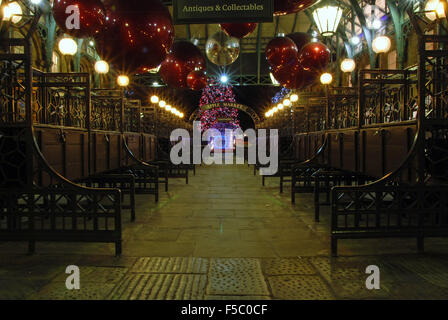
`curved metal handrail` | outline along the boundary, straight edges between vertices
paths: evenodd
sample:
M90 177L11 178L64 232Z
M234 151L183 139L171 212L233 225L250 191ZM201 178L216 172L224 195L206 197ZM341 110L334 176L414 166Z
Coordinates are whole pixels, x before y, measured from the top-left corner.
M59 173L50 165L41 151L39 146L35 135L35 131L34 127L31 127L31 130L33 149L37 156L37 159L42 166L47 170L49 174L53 176L62 183L74 189L86 191L98 192L111 191L109 192L116 191L121 192L120 189L108 188L93 188L80 185L66 178Z
M329 138L329 133L325 133L325 138L322 144L314 155L310 158L304 161L294 165L293 169L295 169L299 167L306 166L313 162L318 157L323 154L328 144Z
M126 152L129 157L140 165L142 165L142 166L158 170L159 168L158 166L152 165L142 160L138 159L130 149L124 136L124 134L122 138L123 144L123 146Z

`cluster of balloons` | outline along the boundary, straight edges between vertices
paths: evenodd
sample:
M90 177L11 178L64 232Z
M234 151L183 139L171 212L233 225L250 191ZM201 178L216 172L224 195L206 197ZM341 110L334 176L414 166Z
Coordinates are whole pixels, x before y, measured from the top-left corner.
M206 63L205 59L198 47L188 41L178 41L173 44L170 52L167 57L162 63L159 72L164 82L170 86L180 88L189 88L193 90L201 90L207 86L207 77L205 73Z
M167 56L174 40L174 25L168 8L159 0L73 0L54 0L53 10L56 23L66 33L78 38L94 37L97 45L97 50L101 58L114 64L123 71L136 73L149 70L158 67ZM77 19L70 14L76 14L75 7L79 13L79 25L76 25Z
M318 42L311 42L311 36L306 33L297 32L284 37L277 37L270 41L266 48L266 56L271 68L272 73L275 79L283 86L289 89L302 89L315 83L318 79L321 73L328 67L331 57L331 53L327 46Z

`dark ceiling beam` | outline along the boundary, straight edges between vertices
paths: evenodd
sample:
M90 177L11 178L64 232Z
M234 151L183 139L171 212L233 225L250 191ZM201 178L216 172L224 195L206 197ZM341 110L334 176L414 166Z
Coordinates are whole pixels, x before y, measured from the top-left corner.
M387 5L390 10L392 19L394 26L396 42L397 52L398 65L399 69L404 69L404 55L405 45L404 34L402 28L403 23L404 25L404 10L400 10L400 9L397 5L396 1L392 0L386 0Z
M274 33L273 37L276 37L278 34L279 26L279 22L280 18L278 15L275 19L275 26Z
M258 27L257 40L257 79L257 83L260 83L261 73L261 39L262 29L263 23L259 23Z
M291 31L291 33L294 33L296 28L298 17L299 13L296 13L294 19L293 25Z
M358 18L361 24L363 31L368 47L370 66L373 70L375 67L376 61L376 57L372 47L372 34L369 28L367 28L367 24L366 19L364 15L364 13L359 4L357 0L349 0L351 4L352 8L352 9Z
M187 40L190 41L191 39L191 31L190 24L187 24L186 26Z

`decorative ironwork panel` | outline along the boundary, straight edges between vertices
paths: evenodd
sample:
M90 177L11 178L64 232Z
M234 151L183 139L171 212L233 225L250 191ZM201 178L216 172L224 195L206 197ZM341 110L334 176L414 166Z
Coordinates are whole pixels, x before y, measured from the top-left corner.
M114 131L121 131L121 119L122 115L121 110L123 102L123 96L121 90L98 89L94 89L92 92L91 103L92 107L91 116L91 129L95 130Z

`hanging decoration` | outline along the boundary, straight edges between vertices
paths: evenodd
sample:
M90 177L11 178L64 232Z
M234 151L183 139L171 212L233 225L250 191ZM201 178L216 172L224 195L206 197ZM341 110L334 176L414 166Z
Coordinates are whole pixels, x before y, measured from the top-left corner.
M304 46L299 56L299 61L303 68L307 70L313 70L311 71L321 72L325 70L328 66L330 62L331 57L331 53L329 48L325 45L321 43L317 42L313 42Z
M274 15L276 16L285 15L302 11L310 6L316 2L316 0L274 0Z
M297 46L293 40L287 37L276 37L269 42L267 46L265 51L268 62L271 66L277 66L286 64L290 63L298 57L298 50Z
M208 39L205 46L206 55L211 62L219 66L224 66L229 65L235 62L239 56L240 52L240 44L238 39L233 37L229 37L225 32L220 31Z
M181 88L187 88L187 78L190 73L194 71L199 71L205 69L206 62L199 48L190 42L188 41L176 41L173 45L169 54L166 59L162 63L159 72L164 82L170 86Z
M224 23L219 25L221 28L228 36L242 39L243 38L247 37L249 35L255 30L258 25L257 23Z
M287 97L291 92L291 90L283 87L280 91L276 93L274 97L272 98L272 102L273 104L277 104L283 101L285 97Z
M228 128L235 129L240 127L238 116L239 110L235 108L221 107L204 110L201 108L207 105L225 102L236 102L234 93L231 86L220 84L212 80L210 85L203 89L199 105L201 109L200 116L203 132L211 128L221 129L219 128ZM221 124L225 123L225 125Z
M174 28L171 16L167 7L159 0L113 0L108 2L107 22L104 30L95 36L97 46L97 50L102 59L114 63L117 67L123 71L139 73L148 71L159 66L167 56L174 40Z
M81 38L92 37L100 33L106 25L106 9L100 0L54 0L53 9L53 15L58 27L66 33L74 37ZM79 26L76 25L76 20L73 15L75 13L70 10L70 6L76 7L79 11Z
M311 35L301 32L291 34L286 37L279 37L275 38L267 45L266 52L266 57L270 65L271 73L277 82L287 89L302 89L311 85L318 81L319 75L328 65L330 61L330 52L328 48L321 43L315 42L311 42Z
M195 90L196 91L204 89L207 85L208 79L204 71L202 70L198 70L200 71L193 71L188 74L187 79L187 85L191 90Z

